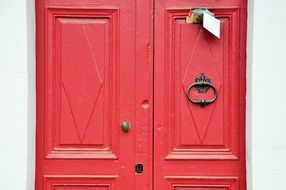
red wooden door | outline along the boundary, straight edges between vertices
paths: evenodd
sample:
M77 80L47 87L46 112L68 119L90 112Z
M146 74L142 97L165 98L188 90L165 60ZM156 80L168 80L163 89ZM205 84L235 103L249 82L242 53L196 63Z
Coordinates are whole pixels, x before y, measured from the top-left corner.
M144 1L122 0L36 0L37 12L37 141L36 190L80 190L135 189L140 190L151 189L152 183L152 89L152 27L151 18L152 4ZM131 128L127 133L121 130L120 123L126 120L130 122ZM134 169L136 163L144 163L144 172L136 175Z
M245 90L245 66L246 0L205 1L189 0L176 1L172 0L156 0L155 7L154 60L155 64L154 85L154 179L154 190L245 190ZM210 82L216 87L218 95L216 100L211 104L200 106L189 101L186 95L188 89L202 73L209 78ZM207 31L199 24L186 24L185 20L190 8L199 6L209 8L221 22L221 38L217 38ZM207 99L214 97L214 90L210 88L204 93L193 87L190 93L193 99Z
M246 4L245 0L236 0L215 2L211 1L184 0L180 1L168 0L145 1L141 0L98 0L37 0L37 113L36 190L99 190L104 189L133 190L245 190L245 60ZM208 7L221 21L221 38L218 39L203 29L200 24L186 24L185 19L191 7ZM186 92L190 86L202 75L208 78L208 82L217 89L217 98L213 103L203 106L194 104L187 99ZM194 88L190 89L190 95L195 99L208 99L214 96L213 88ZM124 132L120 126L123 121L128 121L131 125L129 132ZM135 164L143 164L143 173L135 173Z

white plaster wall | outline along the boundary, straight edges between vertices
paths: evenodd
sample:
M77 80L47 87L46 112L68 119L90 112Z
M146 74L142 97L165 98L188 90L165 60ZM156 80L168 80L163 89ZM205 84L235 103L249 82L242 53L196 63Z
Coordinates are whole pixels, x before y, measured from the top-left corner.
M34 164L33 156L34 148L34 123L35 119L34 102L35 98L34 93L34 39L34 23L33 19L34 10L32 1L27 2L24 0L16 0L10 1L2 0L0 3L0 88L0 175L0 189L13 190L22 190L27 189L32 190L33 178Z
M248 38L248 109L247 117L248 131L248 172L249 170L248 182L249 190L286 190L286 95L286 37L286 13L285 15L286 4L286 0L249 0L249 7Z

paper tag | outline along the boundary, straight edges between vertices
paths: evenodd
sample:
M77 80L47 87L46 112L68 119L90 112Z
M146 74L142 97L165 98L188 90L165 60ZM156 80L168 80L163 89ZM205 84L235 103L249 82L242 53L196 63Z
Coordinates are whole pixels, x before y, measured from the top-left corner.
M218 38L220 38L220 20L215 18L215 17L211 15L207 12L205 11L203 14L203 27L206 29Z

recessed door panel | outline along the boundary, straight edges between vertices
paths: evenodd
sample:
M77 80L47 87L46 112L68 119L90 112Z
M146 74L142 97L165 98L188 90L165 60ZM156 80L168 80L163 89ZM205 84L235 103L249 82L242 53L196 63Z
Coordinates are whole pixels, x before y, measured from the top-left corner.
M168 134L166 138L166 144L168 147L166 158L169 159L237 159L238 149L238 139L236 134L239 126L235 123L238 111L237 100L238 85L237 84L238 74L237 76L238 62L232 52L238 44L238 38L237 34L238 24L234 22L237 18L238 9L216 9L212 10L221 21L221 37L219 39L212 35L199 24L186 24L185 19L189 10L181 9L167 10L168 20L168 29L166 33L168 41L167 45L167 59L168 65L165 77L165 86L166 90L164 95L168 97L165 101L165 115L167 122L166 129ZM204 78L214 85L217 90L217 98L214 103L204 106L191 103L186 96L189 86L202 78ZM207 89L206 92L200 92L199 89L193 88L190 93L194 98L210 98L215 95L212 89ZM232 102L233 106L229 107L229 102Z
M47 104L45 115L47 119L45 136L46 142L46 158L53 158L116 158L116 154L118 145L118 132L116 123L118 123L118 113L116 110L118 103L119 83L111 81L118 81L118 60L114 56L118 50L116 43L117 39L115 34L118 33L118 9L93 9L89 10L85 9L57 8L51 8L47 7L46 12L47 23L46 27L47 61L45 74L47 78L45 87ZM47 53L52 51L52 55Z
M174 176L175 177L166 176L167 182L166 187L168 188L166 189L185 190L237 190L238 186L237 182L237 178L229 177L220 177L204 176L200 177L196 176L186 176L182 177Z
M49 176L45 176L45 184L44 188L48 190L111 190L116 189L115 186L115 180L118 176L98 176L94 175L88 176L81 176L71 175L73 176L65 175L61 176L47 175Z

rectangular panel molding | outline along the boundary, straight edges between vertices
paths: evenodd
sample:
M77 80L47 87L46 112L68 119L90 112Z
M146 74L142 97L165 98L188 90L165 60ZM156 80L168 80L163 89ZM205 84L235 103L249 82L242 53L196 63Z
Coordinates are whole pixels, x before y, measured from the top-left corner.
M48 190L114 190L116 186L115 184L117 176L113 176L109 175L105 176L87 175L58 175L60 176L54 175L45 175L44 178L45 189Z
M117 150L118 138L116 123L118 118L117 114L118 80L118 9L98 9L78 7L67 8L63 7L47 7L45 13L45 27L45 99L46 103L45 112L45 149L47 158L94 158L115 159Z
M166 181L166 190L238 190L239 188L238 189L237 177L217 176L167 176L165 177Z
M238 84L239 79L238 70L239 51L233 51L239 48L239 8L216 8L211 10L217 18L221 20L221 38L218 39L203 28L200 24L186 24L185 19L190 9L170 9L166 11L166 16L167 20L166 25L166 56L167 64L165 73L165 116L167 130L166 141L166 159L238 159L239 126L237 122L239 109L238 102L239 87ZM208 77L217 88L218 96L215 102L205 106L201 106L193 104L187 99L186 94L187 89L202 73ZM202 94L197 95L202 97Z

